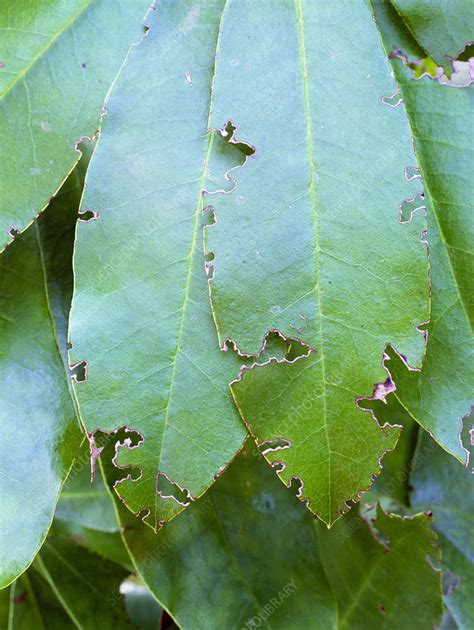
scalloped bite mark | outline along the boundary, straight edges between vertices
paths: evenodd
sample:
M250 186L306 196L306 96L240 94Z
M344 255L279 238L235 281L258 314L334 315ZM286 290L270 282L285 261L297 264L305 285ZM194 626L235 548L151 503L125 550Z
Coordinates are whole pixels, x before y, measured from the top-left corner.
M122 465L118 463L117 459L122 448L130 450L135 449L141 446L145 440L144 435L137 430L124 425L109 432L99 428L87 435L89 443L91 475L91 483L94 479L96 463L106 445L102 443L101 436L113 437L115 435L119 436L114 445L114 454L111 461L117 470L127 471L127 475L114 481L113 487L117 492L118 497L126 507L130 509L126 499L117 490L122 483L129 481L136 482L142 479L144 470L138 465L132 464ZM159 470L156 474L156 496L163 500L172 500L183 507L186 507L195 500L188 489L171 479L168 474ZM132 512L145 523L152 513L150 506L145 506L136 512ZM157 531L166 522L156 517L156 525L152 527ZM124 432L128 437L122 437ZM99 440L95 439L98 434Z
M100 218L100 214L98 212L91 210L81 210L78 215L78 220L82 222L88 222L97 220Z
M185 507L189 506L194 499L188 489L180 485L169 477L166 473L159 471L157 475L156 490L157 495L164 499L172 499L181 506Z
M231 382L231 390L242 417L250 433L254 438L261 453L266 456L275 451L291 449L293 445L290 440L280 437L276 437L266 440L262 440L262 435L254 431L240 404L232 385L241 381L245 373L265 366L271 363L288 364L303 360L317 351L311 349L307 355L301 355L290 361L286 358L282 359L272 359L260 364L256 361L250 366L244 364L240 369L238 377ZM386 344L383 351L381 364L388 377L381 383L375 384L372 396L368 397L358 397L354 399L354 404L363 412L368 412L376 425L382 430L398 430L398 436L402 428L399 424L379 423L373 409L363 407L360 403L365 400L380 400L386 404L386 396L395 391L396 387L386 363L390 358L386 351L388 345L399 356L408 370L419 371L420 369L409 364L406 357L402 356L391 344ZM382 449L377 459L375 470L371 473L368 485L361 488L352 497L348 497L344 502L343 506L337 509L337 515L341 516L349 510L363 495L370 487L374 479L379 475L383 468L382 459L387 452L393 449L393 446L388 446ZM289 469L287 462L283 460L270 461L266 458L270 465L281 479L288 486L292 485L280 475ZM319 510L310 504L309 500L304 494L304 483L297 494L298 498L305 503L309 510L320 517ZM425 330L427 323L422 323L416 328L423 336L426 345L427 330ZM294 483L294 478L302 478L297 474L291 476L290 482Z
M84 360L75 363L69 367L71 378L71 380L78 384L83 383L87 381L88 373L88 361Z
M403 99L401 96L400 90L397 90L395 93L389 96L385 96L381 97L381 99L382 103L390 107L395 108L399 106L403 101Z
M441 85L454 88L466 88L474 82L474 59L473 42L467 42L455 58L445 55L453 70L448 74L443 66L439 66L429 57L420 58L413 61L410 61L407 55L400 49L394 49L389 55L389 59L399 59L403 65L412 72L412 79L419 80L427 77L432 80L437 81Z

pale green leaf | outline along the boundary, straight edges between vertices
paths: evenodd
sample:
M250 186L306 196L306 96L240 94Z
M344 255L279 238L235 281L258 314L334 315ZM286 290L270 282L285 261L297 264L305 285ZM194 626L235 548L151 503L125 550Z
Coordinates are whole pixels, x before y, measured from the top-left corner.
M0 483L2 497L0 547L0 585L7 585L28 566L44 540L50 525L60 490L82 439L74 405L66 356L67 314L72 294L72 269L71 262L75 223L87 160L83 159L43 215L12 243L0 258L0 336L2 340L0 352L0 413L3 432Z
M91 480L89 448L84 444L78 453L67 480L64 484L55 514L55 519L62 521L68 521L87 528L109 533L117 532L119 528L113 507L99 469L95 471L95 479Z
M118 483L115 489L135 514L141 511L152 528L172 518L188 503L202 494L240 448L246 433L227 386L238 371L240 360L231 352L220 352L209 302L202 248L202 188L225 185L224 172L216 167L223 160L227 166L243 162L242 152L219 135L208 133L212 78L223 2L193 2L161 2L155 22L141 44L132 51L110 95L98 145L90 165L82 210L97 213L97 219L78 223L74 263L75 291L71 316L71 363L87 362L86 379L75 386L82 418L90 434L99 429L109 432L125 426L141 435L143 440L137 447L122 446L115 461L121 467L132 467L132 477ZM224 155L211 157L216 142Z
M80 157L75 145L86 135L93 136L98 126L104 98L131 44L139 40L143 32L142 21L150 0L15 0L15 2L3 2L0 11L0 133L2 140L2 154L0 158L0 251L12 240L11 229L24 230L45 206Z

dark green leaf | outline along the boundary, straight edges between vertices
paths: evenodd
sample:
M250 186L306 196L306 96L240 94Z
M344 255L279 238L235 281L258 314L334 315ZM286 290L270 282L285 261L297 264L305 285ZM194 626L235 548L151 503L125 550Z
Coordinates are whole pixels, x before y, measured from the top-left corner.
M126 571L62 537L49 537L35 561L34 566L46 580L76 626L85 629L108 628L120 630L129 627L123 599L119 589L121 583L127 575Z
M77 627L69 617L49 585L37 572L31 570L22 575L8 588L0 592L8 598L7 623L0 627L10 630L64 630L73 629Z
M413 465L413 473L411 477L412 492L411 497L413 509L433 510L435 528L439 533L443 556L443 564L449 573L446 577L450 582L445 600L450 612L460 628L468 630L474 623L474 547L472 541L472 533L474 529L474 488L471 470L462 466L441 449L426 434L422 437Z
M148 589L143 585L139 579L132 576L122 584L122 591L124 596L127 612L134 625L141 630L156 630L159 626L162 609L153 597ZM172 630L167 627L166 630Z
M124 537L141 577L156 597L182 627L195 629L250 628L269 619L267 627L295 629L314 626L315 619L322 629L335 627L336 613L333 598L327 584L316 547L313 521L309 513L276 479L257 451L245 450L206 494L156 534L133 517L120 502L116 501Z
M365 520L358 515L355 509L328 531L322 525L318 525L318 536L321 553L326 573L335 593L338 604L338 628L350 630L373 628L432 628L440 621L442 612L441 583L441 573L431 568L430 559L435 561L440 559L439 549L436 545L436 536L430 526L430 518L422 513L409 518L386 514L379 508L370 529Z

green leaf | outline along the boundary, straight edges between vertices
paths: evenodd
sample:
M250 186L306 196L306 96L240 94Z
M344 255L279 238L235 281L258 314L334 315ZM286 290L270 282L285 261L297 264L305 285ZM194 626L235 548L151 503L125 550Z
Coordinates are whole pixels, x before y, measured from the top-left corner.
M361 402L361 406L372 410L380 422L397 425L403 427L400 437L394 450L384 456L382 464L382 472L375 480L369 491L363 497L364 504L373 504L378 501L385 511L394 511L398 513L401 507L409 507L410 476L418 435L421 430L417 424L406 411L395 396L391 394L386 398L385 403L380 400Z
M321 412L320 401L324 396L323 385L320 381L321 360L316 352L293 363L273 361L266 365L243 369L241 380L232 384L232 390L241 413L267 460L276 470L278 475L286 485L291 486L296 480L299 498L328 525L332 524L342 512L348 510L347 499L357 500L359 491L368 487L372 476L380 471L376 453L380 455L387 449L393 448L399 435L399 428L386 425L381 429L369 414L358 419L356 414L363 414L354 405L357 424L345 424L343 415L339 418L331 416L330 423ZM357 390L350 390L354 401L357 396Z
M100 468L96 469L93 482L91 482L89 449L83 445L76 458L60 496L50 534L59 534L103 557L124 567L129 571L133 571L130 558L121 538L116 513L109 493L105 485Z
M98 429L109 432L125 426L142 436L141 444L130 449L131 441L118 449L117 465L136 468L115 489L135 514L144 511L146 522L154 528L176 515L193 499L200 496L241 447L246 433L227 386L239 370L240 360L232 353L219 351L208 295L201 236L202 188L225 179L217 164L237 165L244 160L241 151L218 134L207 134L211 87L222 3L187 2L161 4L158 25L152 24L147 36L131 53L109 96L99 142L90 166L82 211L98 213L98 219L78 224L74 263L75 291L71 316L71 363L88 362L86 379L75 386L82 418L90 435ZM213 154L215 142L223 156Z
M410 481L413 488L410 499L414 510L432 510L435 518L434 525L440 536L444 568L454 575L453 585L448 590L445 600L446 604L459 627L466 630L472 627L474 622L474 549L472 543L472 532L474 528L474 489L471 470L463 467L434 443L424 434L421 439L413 465L413 471Z
M66 611L78 628L116 628L120 629L129 627L123 599L119 589L128 572L73 543L60 537L49 537L35 561L34 566L47 581Z
M2 629L15 630L61 630L72 629L77 627L69 617L49 585L36 571L31 570L25 573L8 588L0 591L1 595L4 600L2 607L2 616L6 620L1 624Z
M431 545L435 536L430 527L430 518L420 515L407 519L386 515L380 510L375 524L376 536L372 535L366 521L353 511L328 531L282 486L264 463L257 449L249 444L204 496L155 535L130 515L120 502L116 502L125 540L140 575L155 596L183 628L264 627L298 629L306 626L312 628L428 627L440 617L442 605L440 573L433 570L425 557L439 558L439 551ZM332 594L328 591L325 574L329 577L337 602L337 617ZM106 477L111 486L114 472L108 468ZM384 617L377 605L387 603Z
M392 352L387 365L396 384L396 395L403 405L422 427L431 433L438 443L462 462L467 463L467 454L461 443L462 417L469 413L473 397L466 384L474 381L472 320L474 311L471 285L473 226L472 222L474 190L471 170L472 148L467 126L471 111L472 87L464 89L452 88L428 79L413 81L410 73L398 59L394 59L392 65L410 121L422 177L428 214L428 233L432 298L431 322L428 328L429 341L422 372L408 372ZM372 2L387 54L398 48L410 57L416 50L416 45L395 12L386 3ZM398 107L392 113L403 109Z
M119 528L114 508L107 490L104 484L100 470L97 470L93 481L91 482L89 449L84 444L78 453L75 462L63 487L55 515L55 519L72 522L91 529L109 533L117 532Z
M262 461L257 450L246 449L235 460L207 493L156 534L137 519L116 499L116 505L125 541L140 575L150 590L182 627L211 630L225 628L251 628L269 619L268 628L291 628L313 627L315 618L320 628L335 628L336 616L334 601L326 580L315 543L315 534L311 515L275 478L268 466ZM111 486L115 470L108 468L106 477Z
M372 628L432 628L439 622L442 614L441 573L432 568L428 560L440 560L439 548L435 544L436 536L430 527L430 518L422 513L409 518L386 514L379 508L370 527L354 510L328 531L320 524L317 530L320 550L326 573L333 589L338 603L338 628L350 630Z
M470 42L474 41L474 3L470 0L452 0L448 3L444 0L391 0L391 2L417 42L424 50L431 57L440 65L446 65L448 57L454 59L462 52L465 45Z
M299 338L317 351L294 365L272 365L255 371L254 401L260 391L269 404L273 398L288 409L308 401L299 421L274 408L272 423L262 426L262 416L272 412L259 404L258 416L245 399L247 384L234 390L248 426L261 443L277 437L290 441L292 452L285 453L295 464L282 473L285 479L301 476L311 508L330 524L379 469L378 459L396 443L397 430L381 427L357 408L356 399L371 394L374 384L387 379L381 361L386 344L391 343L413 368L421 365L425 340L416 327L429 318L426 248L419 241L425 222L421 212L402 223L398 217L400 203L420 188L404 176L404 167L415 163L405 111L387 108L380 97L396 90L370 11L347 0L333 4L309 2L284 3L276 12L272 2L263 1L249 12L246 3L230 3L225 13L214 87L212 127L219 127L229 117L237 127L238 137L254 144L256 151L238 174L237 192L219 198L216 204L217 224L206 230L206 249L215 255L211 294L221 345L233 338L243 353L257 353L267 330L277 329L286 337ZM271 380L266 369L277 379L266 392ZM273 59L285 59L274 68ZM259 94L257 108L252 95ZM242 41L254 42L243 48Z
M133 567L128 552L125 548L119 531L115 532L106 532L86 527L74 521L63 521L55 518L50 531L51 534L62 536L94 553L103 558L119 565L132 573ZM110 503L110 496L108 500Z
M72 293L72 272L71 261L75 224L87 160L83 158L45 213L21 235L17 236L12 244L0 257L0 335L2 339L0 354L0 380L2 384L0 403L4 454L0 461L2 495L0 555L0 586L6 586L27 567L43 542L49 528L61 488L82 438L73 401L66 355L66 319Z
M109 0L18 0L2 8L0 16L0 133L5 150L0 161L0 180L3 186L0 201L0 251L12 240L10 229L24 230L45 206L80 158L75 146L84 135L93 136L97 129L105 95L130 46L143 33L142 19L150 0L117 0L111 8Z

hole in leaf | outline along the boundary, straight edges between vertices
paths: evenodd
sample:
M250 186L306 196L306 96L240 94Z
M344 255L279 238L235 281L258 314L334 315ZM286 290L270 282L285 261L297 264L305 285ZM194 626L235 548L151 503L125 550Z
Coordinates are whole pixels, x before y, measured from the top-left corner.
M275 451L291 448L292 445L290 441L283 438L277 438L268 440L259 444L258 446L263 456L270 452Z
M159 472L157 476L157 481L156 490L158 495L163 499L172 499L183 506L188 506L193 499L191 495L187 489L180 486L177 482L173 481L163 472Z
M420 210L426 210L426 206L424 202L424 193L417 193L412 197L402 201L400 205L400 222L404 223L410 221L414 213Z
M87 380L88 361L82 361L70 366L71 379L77 383L81 383Z
M78 218L79 221L87 222L96 220L100 218L100 214L98 212L90 210L84 210L79 213Z

